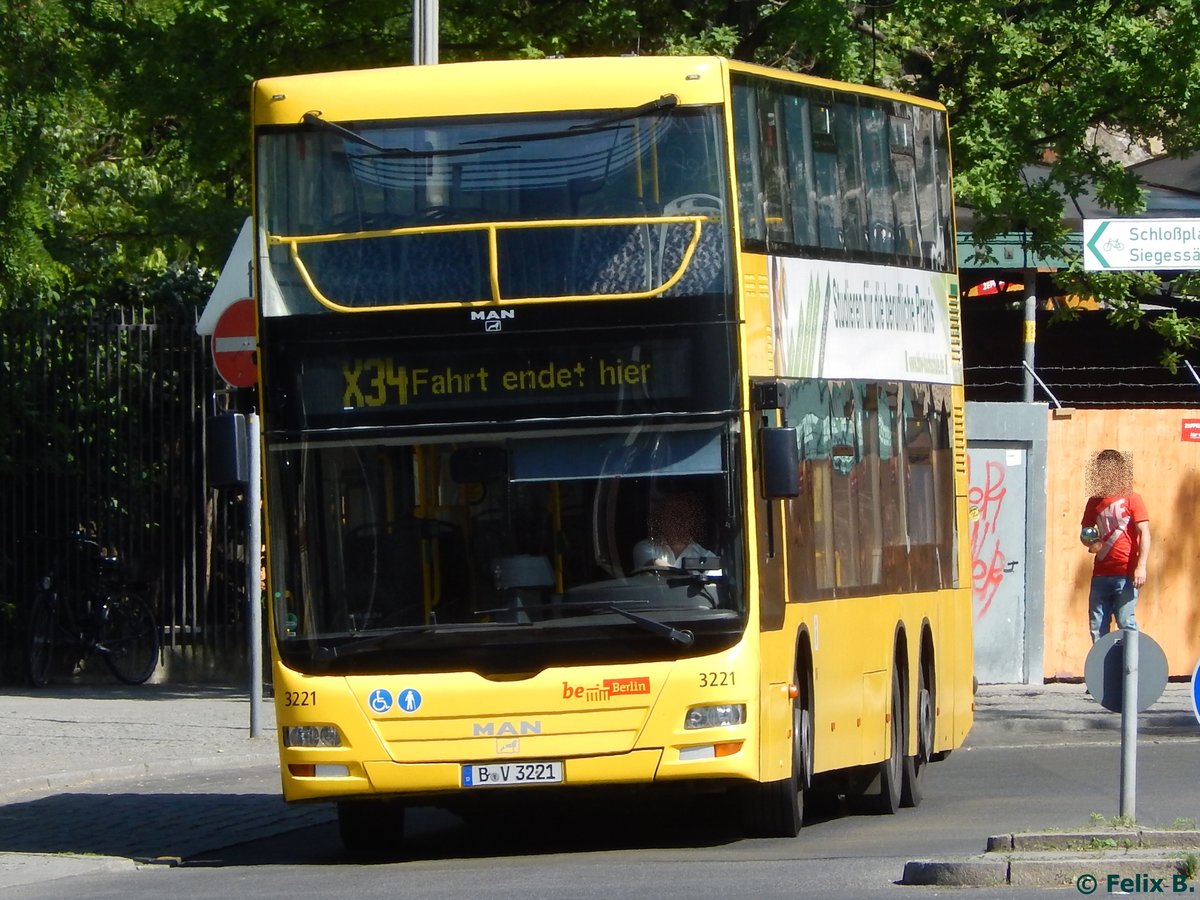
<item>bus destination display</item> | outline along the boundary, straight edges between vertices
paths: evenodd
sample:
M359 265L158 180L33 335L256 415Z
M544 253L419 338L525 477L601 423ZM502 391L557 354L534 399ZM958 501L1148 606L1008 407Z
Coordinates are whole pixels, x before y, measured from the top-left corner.
M690 344L685 340L660 340L643 342L566 347L514 348L503 352L421 351L395 353L350 352L308 361L301 372L306 411L309 416L395 411L416 408L517 406L533 403L576 403L592 401L661 400L683 397L691 392Z

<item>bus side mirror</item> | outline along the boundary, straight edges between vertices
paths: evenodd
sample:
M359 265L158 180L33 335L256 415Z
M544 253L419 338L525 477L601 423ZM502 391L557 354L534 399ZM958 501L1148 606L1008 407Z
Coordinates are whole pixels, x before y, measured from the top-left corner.
M241 413L224 413L208 418L206 425L206 466L209 485L215 488L242 487L250 481L250 465L246 416Z
M796 429L791 427L765 427L760 430L760 455L762 471L762 489L764 498L769 499L795 498L801 495L800 464Z

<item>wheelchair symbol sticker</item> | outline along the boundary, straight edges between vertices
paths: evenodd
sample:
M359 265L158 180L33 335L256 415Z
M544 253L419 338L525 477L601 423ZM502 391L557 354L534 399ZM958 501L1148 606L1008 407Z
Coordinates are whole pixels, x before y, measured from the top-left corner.
M388 690L380 688L375 690L369 695L368 702L370 709L376 713L383 713L387 712L391 709L393 702L392 694Z
M407 688L400 691L397 701L397 706L402 712L411 713L416 711L420 708L422 701L422 696L419 691L411 688Z

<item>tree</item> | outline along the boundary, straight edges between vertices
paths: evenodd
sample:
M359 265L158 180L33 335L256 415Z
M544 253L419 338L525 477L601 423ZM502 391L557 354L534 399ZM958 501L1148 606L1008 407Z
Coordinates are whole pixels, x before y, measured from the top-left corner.
M718 53L818 75L877 84L941 101L951 110L959 200L973 210L977 245L1002 232L1022 231L1034 251L1053 257L1075 252L1060 220L1063 200L1089 193L1113 212L1134 213L1142 202L1136 180L1095 138L1101 128L1142 147L1159 142L1168 152L1186 154L1200 145L1200 0L1112 0L1098 4L1073 0L873 0L857 4L818 0L458 0L441 4L441 60L625 53ZM0 304L19 288L45 293L137 277L175 265L219 266L249 203L248 95L255 76L409 63L412 3L371 0L248 0L234 5L220 0L9 0L1 34L16 52L0 62L0 83L15 100L0 117ZM1153 278L1088 278L1087 291L1124 304L1123 316L1136 320L1130 294L1153 286ZM1198 331L1182 316L1166 330L1172 340L1192 341ZM1029 178L1028 166L1044 162L1043 178Z

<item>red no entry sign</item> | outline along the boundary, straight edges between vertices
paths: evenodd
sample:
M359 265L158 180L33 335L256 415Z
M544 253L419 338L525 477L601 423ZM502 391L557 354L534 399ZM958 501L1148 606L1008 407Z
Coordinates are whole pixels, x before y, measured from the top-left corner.
M240 388L250 387L257 383L257 367L256 352L257 346L255 305L252 299L242 299L234 302L222 312L213 330L211 346L214 363L218 372L230 386Z

